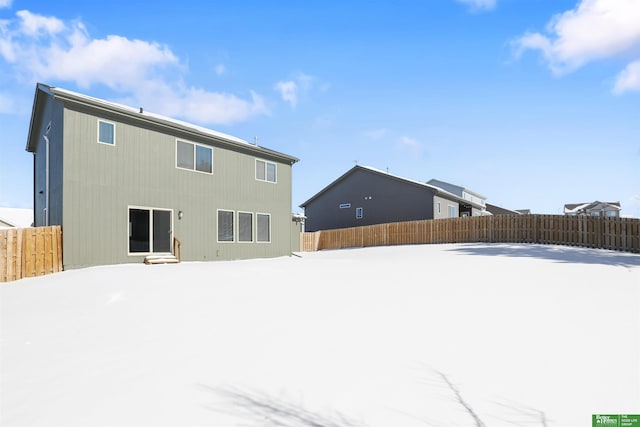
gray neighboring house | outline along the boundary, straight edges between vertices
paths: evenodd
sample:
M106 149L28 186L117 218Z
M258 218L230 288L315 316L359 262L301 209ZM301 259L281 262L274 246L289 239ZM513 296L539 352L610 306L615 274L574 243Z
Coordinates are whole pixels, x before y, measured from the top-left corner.
M582 215L591 216L614 217L620 217L621 205L619 201L613 202L605 202L596 201L588 203L566 204L564 206L564 215Z
M432 179L426 183L429 184L449 192L461 198L463 200L460 204L460 216L480 216L487 215L486 208L486 197L464 187L436 179Z
M481 210L482 206L437 187L426 183L412 180L393 175L374 168L356 165L312 197L300 205L305 211L305 231L315 231L394 222L459 217L461 205L470 205L475 209Z
M181 259L189 261L233 259L290 255L294 239L291 213L292 191L292 165L299 160L291 156L251 144L241 139L184 122L39 83L36 88L26 150L34 154L34 220L36 226L61 225L63 230L63 263L65 268L144 261L146 255L171 254L175 237L181 241Z
M508 208L503 208L492 204L486 203L486 209L491 215L498 216L503 215L501 216L508 215L522 215L524 214L520 211L507 209Z

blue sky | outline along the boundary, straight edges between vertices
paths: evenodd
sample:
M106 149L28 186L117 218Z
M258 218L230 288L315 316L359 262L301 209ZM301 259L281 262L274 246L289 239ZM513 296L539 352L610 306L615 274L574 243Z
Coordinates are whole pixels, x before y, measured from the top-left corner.
M203 125L259 144L301 158L294 168L293 209L357 163L416 180L439 179L459 184L488 197L488 202L512 209L530 208L534 213L560 214L564 204L600 200L621 201L624 215L640 218L640 2L635 0L472 0L313 2L214 1L142 2L115 0L107 3L78 1L55 2L0 0L0 206L32 207L32 157L24 150L36 82L41 82Z

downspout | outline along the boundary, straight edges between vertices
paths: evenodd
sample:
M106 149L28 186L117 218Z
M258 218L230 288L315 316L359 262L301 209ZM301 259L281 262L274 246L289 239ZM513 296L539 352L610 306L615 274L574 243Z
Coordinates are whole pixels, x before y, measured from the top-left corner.
M42 135L46 142L45 159L46 163L45 168L45 226L49 226L49 201L50 181L49 177L50 171L49 173L50 156L49 139L46 135Z

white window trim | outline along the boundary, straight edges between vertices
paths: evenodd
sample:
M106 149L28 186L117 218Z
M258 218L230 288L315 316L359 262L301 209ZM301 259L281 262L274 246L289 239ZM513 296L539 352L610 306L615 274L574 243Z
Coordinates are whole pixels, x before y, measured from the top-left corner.
M278 167L277 163L263 159L256 158L255 161L254 177L256 181L265 182L272 184L277 184L278 180ZM257 164L259 161L265 163L265 179L260 179L256 177L257 168ZM275 165L275 181L270 181L266 179L267 177L267 164L270 163L274 165Z
M238 232L237 233L238 237L237 242L243 244L250 244L255 242L257 237L256 235L257 217L255 213L247 211L237 211L237 224L238 224L237 228ZM240 241L240 222L239 218L241 213L244 214L252 214L252 220L251 222L252 226L252 233L250 241Z
M128 256L136 256L159 255L168 255L173 253L171 252L153 252L153 210L163 211L167 211L171 213L171 233L170 240L173 245L174 229L174 220L173 209L143 206L128 205L126 211L127 235L126 237L127 241L127 248ZM150 211L149 230L150 242L149 240L150 252L130 252L130 232L129 215L131 209L146 210Z
M116 124L115 122L107 121L109 120L98 119L97 132L97 142L100 144L108 146L115 147L116 145ZM105 142L100 141L100 122L106 123L107 124L111 124L113 127L113 144L112 144Z
M175 168L177 169L190 171L199 173L207 175L213 175L214 167L214 147L204 144L194 142L184 139L176 138L175 147ZM194 167L193 169L178 166L178 153L177 149L178 145L178 142L186 143L194 145L193 155ZM196 159L196 150L195 146L201 146L207 148L211 150L211 172L201 171L196 168L197 164Z
M272 215L270 213L256 212L255 219L256 230L255 237L255 243L260 244L270 244L272 241L272 227L271 217ZM258 228L258 216L260 215L265 215L269 217L269 240L267 241L262 241L258 240L259 231Z
M448 209L447 217L450 218L455 218L457 217L456 212L455 205L448 205L449 211ZM454 216L451 216L451 208L453 208L453 210Z
M216 225L215 230L217 243L226 244L231 244L236 243L237 239L236 238L237 229L236 224L236 211L228 209L216 209ZM221 211L226 212L232 212L233 225L232 240L230 241L220 241L219 238L219 227L218 229L219 214L217 214Z
M441 202L437 202L437 213L440 214L441 212Z

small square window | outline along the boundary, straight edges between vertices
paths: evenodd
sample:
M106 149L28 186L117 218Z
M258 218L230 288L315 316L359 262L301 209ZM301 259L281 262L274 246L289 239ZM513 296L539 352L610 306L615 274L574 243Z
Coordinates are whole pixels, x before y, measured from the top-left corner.
M356 219L362 219L363 217L363 209L362 207L358 207L357 209L356 207Z
M269 182L276 183L277 179L277 166L275 163L262 160L256 159L256 180L266 181Z
M115 145L115 124L106 121L98 120L98 142L101 143L111 145Z

